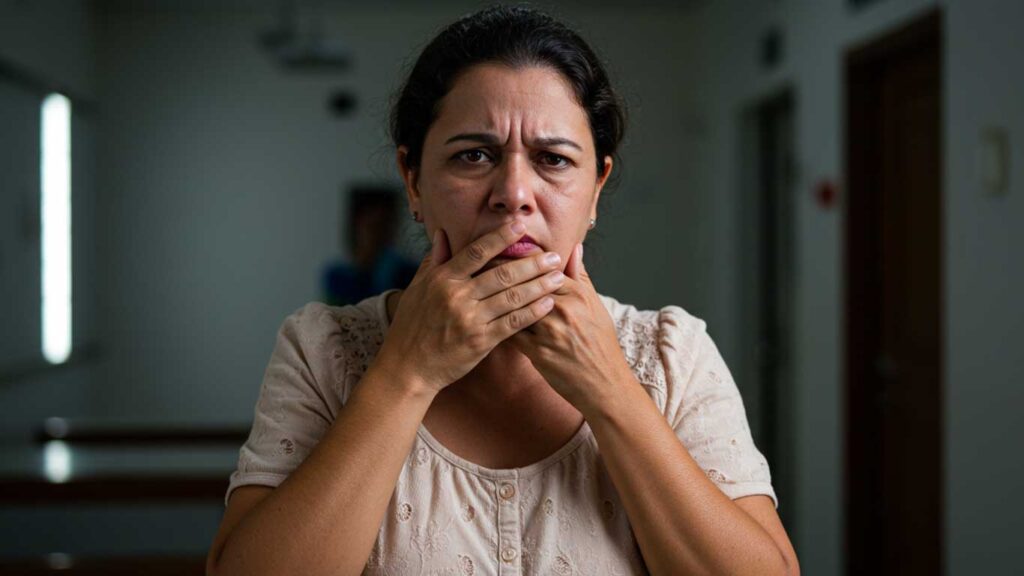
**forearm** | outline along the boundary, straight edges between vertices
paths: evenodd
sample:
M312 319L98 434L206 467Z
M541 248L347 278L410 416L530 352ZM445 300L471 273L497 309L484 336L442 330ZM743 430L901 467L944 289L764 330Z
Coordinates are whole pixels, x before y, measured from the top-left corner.
M784 555L770 536L755 520L720 491L708 478L686 450L653 402L639 385L625 386L610 399L583 412L597 439L605 465L619 493L648 568L654 575L689 574L785 574L788 568Z
M385 370L371 368L355 389L333 425L303 463L277 488L247 514L227 539L214 572L218 575L359 574L364 568L405 459L409 453L417 430L432 400L432 394L410 392L410 387L396 384Z

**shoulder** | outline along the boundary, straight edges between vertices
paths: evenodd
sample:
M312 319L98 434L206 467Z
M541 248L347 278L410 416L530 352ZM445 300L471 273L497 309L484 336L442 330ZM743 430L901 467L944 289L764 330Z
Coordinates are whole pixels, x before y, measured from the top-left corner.
M680 306L672 305L666 306L656 310L648 310L638 309L633 305L621 302L613 297L607 295L599 294L600 298L614 321L618 324L632 324L665 326L670 331L676 329L689 332L696 331L704 332L706 324L703 320L691 314Z
M282 323L279 335L293 340L304 347L318 347L324 345L325 341L344 332L361 333L371 331L376 325L371 315L362 302L358 305L336 306L317 301L311 301L288 315Z
M365 299L357 304L340 306L336 306L317 301L309 302L286 317L281 328L293 331L305 339L328 336L339 333L352 333L360 336L381 331L380 309L384 302L385 294L383 293Z
M662 407L670 386L681 385L687 381L695 363L700 344L706 333L706 322L691 314L681 307L672 305L655 310L642 310L606 295L600 296L616 327L617 335L624 354L641 384L651 393L657 393L661 398L655 397L656 402Z
M307 365L314 380L322 386L333 388L344 403L353 384L365 373L366 367L376 354L383 340L386 317L383 307L386 292L368 298L354 305L334 306L319 302L309 302L285 318L278 333L277 355L286 357L289 365Z

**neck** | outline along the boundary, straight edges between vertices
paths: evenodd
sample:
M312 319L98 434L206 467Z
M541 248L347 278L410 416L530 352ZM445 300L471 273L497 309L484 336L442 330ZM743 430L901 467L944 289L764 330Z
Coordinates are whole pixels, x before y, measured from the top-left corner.
M449 393L461 395L482 404L490 404L496 402L503 404L516 399L528 397L538 391L546 391L548 385L527 357L506 340L496 346L480 363L463 378L449 386Z

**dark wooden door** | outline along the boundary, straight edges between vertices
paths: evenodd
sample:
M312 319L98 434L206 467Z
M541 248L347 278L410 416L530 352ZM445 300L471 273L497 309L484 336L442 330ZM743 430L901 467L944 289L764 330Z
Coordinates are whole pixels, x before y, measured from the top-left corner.
M937 575L942 573L942 349L941 48L941 20L937 12L896 33L849 54L847 61L847 122L846 337L846 451L847 574Z

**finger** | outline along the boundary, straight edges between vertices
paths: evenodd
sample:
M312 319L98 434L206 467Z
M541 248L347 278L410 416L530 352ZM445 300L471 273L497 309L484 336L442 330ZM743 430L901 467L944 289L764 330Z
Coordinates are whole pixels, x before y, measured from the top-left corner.
M453 275L462 278L467 278L481 269L493 258L524 235L526 230L525 225L518 221L506 224L474 241L465 247L453 256L448 267Z
M565 282L566 276L559 270L554 270L534 280L513 286L497 293L483 300L480 307L481 317L484 321L488 322L522 308L557 290Z
M443 228L439 228L435 231L430 254L432 263L436 266L440 266L451 259L451 253L447 235Z
M483 273L473 279L473 296L479 300L484 300L507 289L547 273L560 268L561 258L557 253L551 252L508 262ZM531 300L522 301L520 305Z
M431 247L423 257L419 266L410 283L410 286L418 282L423 278L427 271L434 267L434 251L437 244L437 231L435 231L434 238Z
M570 254L569 253L568 261L565 268L565 274L576 281L577 267L577 257L580 244L576 244Z
M515 310L493 320L488 325L488 332L496 341L503 341L518 332L529 327L546 316L554 308L554 298L550 296L545 296L526 307Z
M578 243L570 255L568 264L567 264L565 272L567 276L577 281L584 281L588 279L584 268L582 259L583 247L581 243Z

